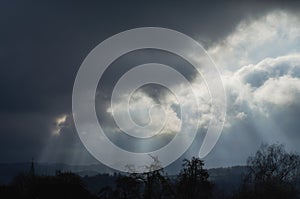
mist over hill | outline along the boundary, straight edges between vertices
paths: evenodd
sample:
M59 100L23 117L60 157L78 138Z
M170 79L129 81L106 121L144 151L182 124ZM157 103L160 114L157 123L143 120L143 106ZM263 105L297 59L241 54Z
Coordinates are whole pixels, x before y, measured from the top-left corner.
M83 165L54 164L46 163L35 163L35 173L38 175L55 175L57 171L68 172L72 172L80 175L90 191L96 193L102 188L109 186L114 187L115 180L120 173L101 164ZM217 188L226 193L229 193L236 190L241 182L243 176L247 171L247 166L232 166L234 167L218 168L214 168L208 169L210 179L214 184ZM12 163L0 164L0 184L9 184L13 179L13 177L20 173L28 173L31 166L30 161L25 163ZM176 175L173 169L169 168L165 172L169 175L170 179L174 178L175 180Z

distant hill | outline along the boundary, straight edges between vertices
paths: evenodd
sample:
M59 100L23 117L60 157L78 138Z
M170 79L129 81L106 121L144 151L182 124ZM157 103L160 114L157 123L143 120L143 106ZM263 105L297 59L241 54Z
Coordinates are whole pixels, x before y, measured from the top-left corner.
M115 171L103 165L98 164L86 165L77 165L57 164L39 163L35 163L35 173L38 175L54 175L58 170L61 171L68 171L76 173L81 176L92 176L96 175L100 173L107 173L111 174L115 172ZM15 163L9 164L11 163L0 164L0 184L6 184L10 183L14 176L20 173L28 173L30 168L31 164L30 162L26 163Z
M109 186L114 187L114 182L117 176L116 171L105 166L100 164L87 165L81 166L62 164L35 163L35 173L38 175L54 175L58 171L67 171L75 173L81 176L86 184L90 191L95 192L99 191L103 187ZM207 169L210 175L210 179L214 184L216 188L225 193L228 194L238 189L243 177L247 171L247 166L234 166L232 167ZM0 164L0 184L7 184L11 182L14 176L20 173L25 173L29 172L30 167L31 163Z
M220 192L226 194L224 195L229 195L236 192L238 190L243 178L247 172L248 170L246 166L232 166L234 167L208 169L209 174L210 176L210 180L214 185L215 189L217 189L219 193ZM104 174L99 174L95 176L87 176L83 177L84 182L92 193L96 193L100 191L100 189L109 186L113 188L115 185L115 180L118 176L116 174L112 175ZM172 180L176 180L176 175L172 175L168 177Z
M234 167L220 168L216 168L210 169L208 170L210 175L210 180L214 183L215 187L226 194L229 194L237 190L242 182L243 178L247 174L248 170L247 166L232 166Z

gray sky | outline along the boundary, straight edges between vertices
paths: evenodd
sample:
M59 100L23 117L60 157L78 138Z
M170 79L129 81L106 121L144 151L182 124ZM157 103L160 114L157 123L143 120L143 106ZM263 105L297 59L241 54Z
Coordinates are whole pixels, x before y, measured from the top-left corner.
M57 2L43 1L7 1L0 2L0 64L1 68L0 79L1 96L0 101L0 162L19 162L28 161L33 157L44 162L63 162L71 164L88 164L97 162L87 151L82 144L74 128L72 116L72 89L76 74L83 60L92 49L105 39L124 30L140 27L155 26L173 29L188 35L201 43L219 67L227 95L227 118L223 132L216 146L205 159L207 166L213 167L244 164L247 156L254 153L262 142L274 143L275 142L284 143L289 150L300 152L299 142L300 95L300 17L298 13L300 4L295 1L229 1L225 3L221 1L198 1L188 3L169 1L163 3L150 1L146 4L139 1L122 2L88 1L61 1ZM142 142L137 144L125 136L120 136L115 129L115 123L108 112L109 96L115 83L122 74L136 65L154 61L170 65L182 73L186 78L195 83L203 83L202 79L196 75L194 69L188 63L172 54L156 50L146 50L133 52L116 60L106 72L99 84L103 85L97 96L97 113L100 121L106 128L106 134L118 145L131 150L141 150L138 146L146 144ZM161 87L145 86L139 92L141 101L133 101L133 106L139 107L138 103L144 104L143 100L164 103L176 113L176 107L172 103L170 91ZM205 126L199 130L197 139L183 157L189 157L196 154L203 137ZM167 143L175 134L167 133L147 144L152 149ZM175 115L170 128L176 126L177 119ZM136 111L136 117L140 118ZM206 96L205 92L200 94Z

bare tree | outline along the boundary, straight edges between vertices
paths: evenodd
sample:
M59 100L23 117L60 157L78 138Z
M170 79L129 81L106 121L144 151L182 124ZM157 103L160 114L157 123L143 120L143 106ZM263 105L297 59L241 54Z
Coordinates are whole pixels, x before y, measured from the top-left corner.
M183 168L180 173L178 177L178 190L177 188L178 193L177 194L179 198L185 198L189 199L196 198L208 198L211 196L212 188L212 184L208 181L209 175L207 171L207 170L202 167L204 167L204 163L201 159L193 157L191 160L184 159Z
M132 173L130 176L138 181L143 183L143 193L142 195L144 199L154 199L173 198L174 196L173 189L171 185L170 181L164 172L163 168L160 161L159 161L158 157L153 156L149 155L153 160L153 161L150 165L146 165L145 168L145 172L141 173Z
M271 145L263 144L254 156L249 157L247 161L249 172L245 179L244 183L238 197L243 199L250 198L260 199L261 198L269 198L278 199L297 198L297 193L296 188L293 183L299 173L300 159L299 155L294 153L290 153L286 152L284 146L280 144L273 144Z
M281 144L275 144L271 145L263 144L254 156L248 157L247 164L250 170L250 176L253 180L257 181L264 182L272 180L281 181L290 181L294 179L299 172L300 160L300 156L294 153L290 153L286 152L284 146Z
M130 176L119 176L116 181L116 188L114 192L114 194L115 198L120 199L140 199L141 197L141 184L137 179Z

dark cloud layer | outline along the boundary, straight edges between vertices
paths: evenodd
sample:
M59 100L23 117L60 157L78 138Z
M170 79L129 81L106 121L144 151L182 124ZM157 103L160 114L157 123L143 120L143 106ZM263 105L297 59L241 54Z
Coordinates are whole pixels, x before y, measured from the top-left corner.
M174 29L182 32L198 40L206 47L221 40L232 31L239 22L247 17L255 18L275 8L287 9L296 12L299 7L295 0L291 2L283 1L270 1L263 3L259 1L231 1L224 3L226 1L202 1L182 3L171 1L162 3L150 1L146 3L139 1L121 2L97 1L56 1L12 1L6 0L0 2L0 23L1 27L0 36L0 89L1 93L0 104L0 162L16 162L29 160L32 156L39 157L44 153L51 154L51 150L58 147L54 143L60 143L56 156L52 155L49 161L63 161L77 163L70 156L80 150L88 163L94 160L83 147L75 131L70 117L70 126L62 128L61 136L53 138L52 131L56 118L64 114L71 114L71 98L73 85L76 73L85 57L97 44L114 34L132 28L148 26L156 26ZM110 80L116 75L112 69L103 81L104 86L111 87ZM156 56L154 52L139 54L140 59L146 62ZM192 70L187 70L184 64L177 67L185 72L188 77L193 78ZM125 61L134 64L130 59ZM104 111L106 106L99 109ZM147 91L151 96L151 91Z

